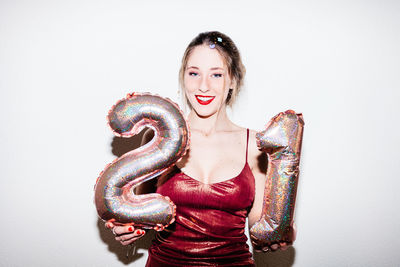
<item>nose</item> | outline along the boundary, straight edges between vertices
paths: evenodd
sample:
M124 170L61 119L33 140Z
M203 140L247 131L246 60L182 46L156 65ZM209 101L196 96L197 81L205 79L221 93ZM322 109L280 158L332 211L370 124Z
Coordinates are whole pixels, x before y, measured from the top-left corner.
M202 77L200 84L199 89L200 92L204 93L208 91L209 91L209 87L208 82L206 77Z

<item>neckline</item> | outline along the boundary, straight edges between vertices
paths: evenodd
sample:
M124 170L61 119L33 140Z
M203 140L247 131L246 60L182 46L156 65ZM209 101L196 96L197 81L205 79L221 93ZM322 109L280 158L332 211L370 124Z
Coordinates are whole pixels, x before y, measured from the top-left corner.
M205 183L198 180L190 176L185 173L179 168L175 165L177 169L178 169L181 174L190 179L193 180L198 183L204 185L209 186L221 184L229 182L234 180L240 176L244 171L246 167L247 165L248 167L248 162L246 161L244 165L244 166L239 174L229 179L218 182L210 183Z

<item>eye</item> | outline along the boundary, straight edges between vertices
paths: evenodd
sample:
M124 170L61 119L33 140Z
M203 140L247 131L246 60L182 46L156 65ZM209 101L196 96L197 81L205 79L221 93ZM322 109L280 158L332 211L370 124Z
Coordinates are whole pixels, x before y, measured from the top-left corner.
M198 73L194 72L189 72L189 74L188 72L189 76L194 76L194 77L198 76Z
M218 78L222 77L222 74L218 73L214 73L216 74L212 74L212 76Z

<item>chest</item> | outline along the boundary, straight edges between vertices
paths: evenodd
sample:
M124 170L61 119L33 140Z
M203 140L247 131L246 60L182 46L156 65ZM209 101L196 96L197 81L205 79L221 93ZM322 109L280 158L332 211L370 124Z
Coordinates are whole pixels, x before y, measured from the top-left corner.
M227 135L217 138L204 138L194 135L191 142L189 151L181 161L176 165L186 174L202 183L208 184L222 182L238 175L241 171L246 163L246 138L240 135L233 136Z
M251 205L254 199L255 187L254 177L247 163L240 174L230 179L220 182L209 184L205 184L194 179L184 173L178 171L162 184L158 186L157 193L170 197L173 202L180 208L187 207L211 210L216 210L235 211L248 209Z

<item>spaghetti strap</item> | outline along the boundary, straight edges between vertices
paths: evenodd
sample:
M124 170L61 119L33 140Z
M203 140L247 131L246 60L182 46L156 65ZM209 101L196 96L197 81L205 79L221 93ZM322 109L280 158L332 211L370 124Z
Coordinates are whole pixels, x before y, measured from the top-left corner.
M248 149L249 135L249 130L247 127L247 133L246 148L246 162L247 164L248 156Z

